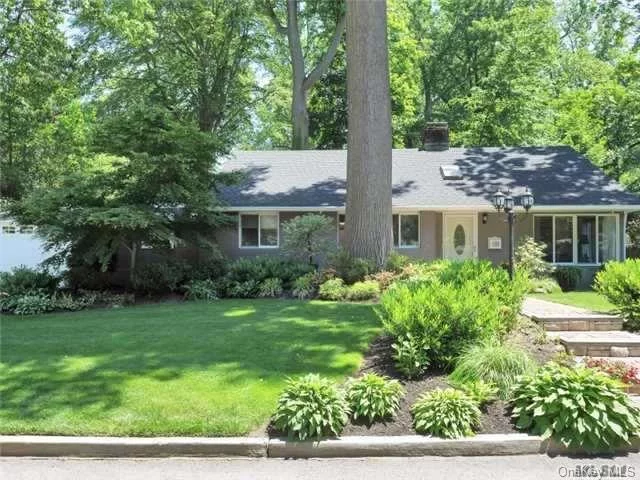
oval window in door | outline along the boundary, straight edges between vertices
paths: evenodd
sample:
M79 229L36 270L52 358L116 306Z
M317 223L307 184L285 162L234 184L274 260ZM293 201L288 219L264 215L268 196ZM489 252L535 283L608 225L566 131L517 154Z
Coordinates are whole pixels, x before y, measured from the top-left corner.
M466 244L466 236L465 231L463 226L459 224L455 228L453 237L454 249L458 255L462 255L464 252Z

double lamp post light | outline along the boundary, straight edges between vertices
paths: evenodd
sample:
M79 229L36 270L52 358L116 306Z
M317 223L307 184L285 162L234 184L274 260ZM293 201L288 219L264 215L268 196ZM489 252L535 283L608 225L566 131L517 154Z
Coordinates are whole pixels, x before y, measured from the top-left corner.
M513 279L514 269L514 236L515 204L515 200L508 189L506 194L499 189L493 196L493 205L498 212L504 211L507 215L507 219L509 227L508 231L509 237L509 265L508 269L510 279ZM526 188L524 193L519 198L521 207L522 206L527 213L534 204L534 197L529 188Z

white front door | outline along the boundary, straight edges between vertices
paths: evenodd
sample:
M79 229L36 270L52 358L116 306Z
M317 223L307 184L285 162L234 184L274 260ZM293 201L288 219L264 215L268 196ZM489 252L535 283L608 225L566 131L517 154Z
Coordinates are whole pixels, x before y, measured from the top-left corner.
M444 214L443 241L443 254L444 258L452 260L464 260L476 257L477 248L476 243L476 229L477 215Z

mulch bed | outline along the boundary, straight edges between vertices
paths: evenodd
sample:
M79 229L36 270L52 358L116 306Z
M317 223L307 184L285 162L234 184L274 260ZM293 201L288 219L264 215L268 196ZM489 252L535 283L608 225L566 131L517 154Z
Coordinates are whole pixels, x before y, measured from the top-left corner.
M404 379L394 367L391 346L393 340L389 337L379 337L372 344L366 355L362 365L356 376L366 373L377 373L397 379L402 383L406 393L400 403L400 408L395 417L384 422L377 422L372 425L360 424L349 422L342 433L342 436L363 435L383 436L406 435L418 435L412 427L411 407L422 393L437 388L449 388L446 372L429 370L421 378L413 380ZM523 319L518 329L511 334L507 341L523 348L541 364L551 360L556 353L561 350L559 346L549 341L542 343L539 328L529 320ZM506 402L498 400L488 405L483 412L479 433L516 433L517 431L511 421L510 414Z
M400 408L394 417L383 422L376 422L371 425L350 420L340 436L385 436L418 435L412 427L411 407L422 393L438 388L448 388L447 372L429 369L422 377L412 380L405 379L394 367L391 344L394 340L388 336L380 336L372 342L359 370L354 376L358 377L365 373L375 373L399 380L406 392L400 403ZM558 352L563 351L562 347L544 337L538 325L526 318L522 318L520 323L505 341L526 350L540 365L550 361ZM505 401L497 400L488 405L483 412L479 433L489 434L506 433L517 433L518 431L511 421L509 408ZM271 437L285 436L276 430L270 424L253 433L266 434Z

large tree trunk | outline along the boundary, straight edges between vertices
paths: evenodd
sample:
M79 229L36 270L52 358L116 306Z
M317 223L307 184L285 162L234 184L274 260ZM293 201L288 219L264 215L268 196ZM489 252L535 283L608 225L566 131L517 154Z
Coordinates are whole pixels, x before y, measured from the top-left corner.
M427 66L423 65L421 69L421 73L422 77L424 94L424 117L426 122L432 121L433 111L432 91L431 78Z
M373 259L379 267L383 266L392 247L392 170L391 157L392 145L391 112L387 36L386 0L347 0L347 83L348 105L348 140L346 226L347 247L352 256Z
M308 148L309 140L309 119L307 107L307 97L303 82L304 78L296 78L294 68L294 76L292 96L292 150L302 150Z

